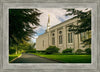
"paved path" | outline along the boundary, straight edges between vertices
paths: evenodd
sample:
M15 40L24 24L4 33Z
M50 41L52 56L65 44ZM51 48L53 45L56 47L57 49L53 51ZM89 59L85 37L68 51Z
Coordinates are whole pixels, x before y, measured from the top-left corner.
M58 62L54 61L44 58L31 54L22 54L22 56L18 58L11 62L14 63L56 63Z

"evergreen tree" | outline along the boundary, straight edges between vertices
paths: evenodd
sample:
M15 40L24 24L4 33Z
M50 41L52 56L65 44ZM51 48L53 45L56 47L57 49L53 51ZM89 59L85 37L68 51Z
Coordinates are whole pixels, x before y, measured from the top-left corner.
M31 36L35 33L34 29L37 28L35 27L39 25L39 21L38 17L39 17L41 13L40 12L38 9L9 9L9 39L10 45L16 44L23 43L23 41L27 41L30 40Z
M66 16L70 15L74 15L77 19L78 17L78 22L77 20L78 24L76 25L69 25L69 31L71 31L75 33L75 34L79 34L84 33L85 34L87 31L88 35L88 39L84 39L83 41L84 45L84 47L88 45L90 46L91 44L91 36L90 38L91 30L91 10L85 9L84 11L75 9L67 9L65 10L69 13L66 14ZM86 36L84 36L84 37L85 37Z

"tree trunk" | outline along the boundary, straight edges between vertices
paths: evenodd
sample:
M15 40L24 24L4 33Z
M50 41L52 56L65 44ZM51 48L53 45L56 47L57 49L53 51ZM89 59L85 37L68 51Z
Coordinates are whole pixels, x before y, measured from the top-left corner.
M16 45L16 55L17 53L18 55L18 51L17 50L18 50Z

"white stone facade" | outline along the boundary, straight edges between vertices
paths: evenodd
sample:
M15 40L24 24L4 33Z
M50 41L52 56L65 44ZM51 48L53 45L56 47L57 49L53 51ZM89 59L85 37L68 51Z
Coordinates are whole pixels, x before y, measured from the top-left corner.
M60 52L62 52L64 49L69 48L73 48L75 52L77 49L84 49L82 50L86 49L82 47L84 46L80 43L82 43L81 40L80 34L77 34L77 35L73 33L68 31L68 25L71 24L76 24L74 25L78 24L77 21L79 19L75 18L71 18L73 19L70 19L59 24L50 28L49 31L50 32L45 32L44 34L39 36L36 40L36 50L44 50L50 46L56 45L55 46L59 48L60 48Z

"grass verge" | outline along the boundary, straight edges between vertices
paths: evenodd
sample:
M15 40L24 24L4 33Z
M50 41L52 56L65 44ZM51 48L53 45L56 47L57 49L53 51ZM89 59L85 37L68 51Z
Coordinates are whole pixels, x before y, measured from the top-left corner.
M16 58L17 57L21 55L22 54L12 54L10 55L9 56L9 62Z
M55 60L66 63L91 63L91 55L62 55L64 54L60 55L53 55L55 54L51 55L48 55L35 53L31 53L38 56L43 57L50 59Z

